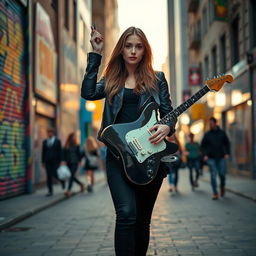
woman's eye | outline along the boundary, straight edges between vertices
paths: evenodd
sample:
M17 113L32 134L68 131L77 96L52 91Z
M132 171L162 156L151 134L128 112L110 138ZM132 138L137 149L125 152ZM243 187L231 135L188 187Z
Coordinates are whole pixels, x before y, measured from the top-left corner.
M142 45L138 45L137 47L138 49L142 49L144 47Z
M126 48L130 48L132 46L130 45L125 45Z

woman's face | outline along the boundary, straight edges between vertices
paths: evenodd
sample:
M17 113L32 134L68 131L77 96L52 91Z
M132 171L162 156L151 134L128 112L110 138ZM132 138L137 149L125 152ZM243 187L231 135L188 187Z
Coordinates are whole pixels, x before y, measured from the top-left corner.
M127 37L123 51L123 58L126 64L132 65L136 65L140 62L143 57L144 53L144 45L143 45L141 40L140 39L137 35L131 35Z

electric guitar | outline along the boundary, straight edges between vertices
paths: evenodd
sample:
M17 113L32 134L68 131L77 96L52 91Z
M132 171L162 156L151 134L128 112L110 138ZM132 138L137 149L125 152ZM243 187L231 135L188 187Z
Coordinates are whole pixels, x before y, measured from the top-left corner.
M174 120L209 91L219 91L225 82L231 83L234 78L230 75L225 75L220 77L205 81L205 86L190 98L175 109L170 112L161 119L157 120L157 115L158 105L153 102L148 104L143 111L140 116L136 121L128 123L114 124L110 125L103 130L101 134L101 139L116 157L121 160L124 167L125 173L129 180L134 183L140 185L145 185L151 182L155 177L157 173L161 159L169 155L173 154L178 150L178 146L174 143L164 140L157 144L150 143L148 139L152 135L149 129L156 124L164 124L168 123L172 120Z

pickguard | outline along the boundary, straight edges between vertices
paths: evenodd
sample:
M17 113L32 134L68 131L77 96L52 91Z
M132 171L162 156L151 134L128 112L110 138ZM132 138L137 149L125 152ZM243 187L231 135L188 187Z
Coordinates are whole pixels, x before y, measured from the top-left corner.
M154 154L162 151L166 149L166 144L164 140L157 144L154 144L150 143L149 138L153 135L149 131L150 128L157 122L156 115L156 110L152 110L151 116L148 122L142 127L130 131L126 134L125 139L127 143L131 149L134 153L134 155L139 163L143 163L147 158Z

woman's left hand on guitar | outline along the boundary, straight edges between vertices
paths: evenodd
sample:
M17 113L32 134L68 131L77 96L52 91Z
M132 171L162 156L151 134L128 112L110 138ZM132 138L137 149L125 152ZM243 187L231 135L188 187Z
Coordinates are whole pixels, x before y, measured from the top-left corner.
M149 139L150 142L154 144L157 144L161 142L170 132L170 127L167 125L161 124L157 124L155 125L148 130L152 133L152 135Z

